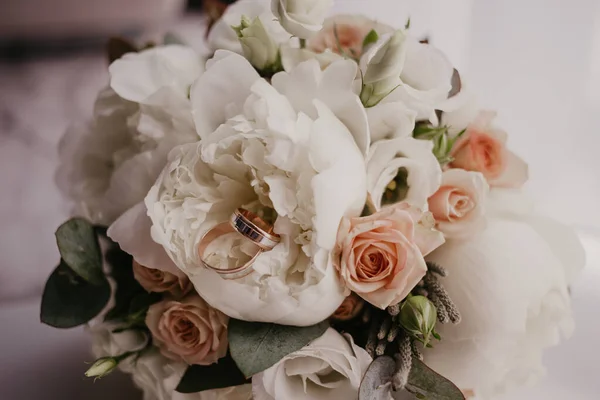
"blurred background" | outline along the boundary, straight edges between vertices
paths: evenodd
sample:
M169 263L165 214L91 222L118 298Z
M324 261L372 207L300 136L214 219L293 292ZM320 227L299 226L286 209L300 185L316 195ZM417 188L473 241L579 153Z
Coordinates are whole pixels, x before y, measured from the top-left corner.
M68 207L52 182L57 161L56 144L70 121L88 117L96 94L107 82L106 39L112 36L127 36L141 43L159 38L168 30L202 52L206 21L201 0L0 0L0 234L0 400L133 399L141 398L126 378L115 374L96 383L84 379L85 361L90 361L87 339L82 329L59 331L40 325L38 311L43 284L59 259L53 236L56 227L68 217ZM530 163L531 178L526 190L536 199L540 211L572 225L579 234L588 254L588 264L578 284L572 289L578 331L571 340L547 353L548 377L538 386L507 395L501 400L600 400L599 355L596 344L600 331L598 312L600 304L600 93L600 0L336 0L336 12L360 12L400 28L411 17L411 30L445 51L485 106L499 110L499 122L509 133L510 146Z

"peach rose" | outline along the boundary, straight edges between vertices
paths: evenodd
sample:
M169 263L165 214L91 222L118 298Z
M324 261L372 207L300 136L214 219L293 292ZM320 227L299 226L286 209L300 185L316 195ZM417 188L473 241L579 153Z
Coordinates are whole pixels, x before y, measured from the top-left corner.
M509 151L506 146L507 136L506 132L497 129L492 126L492 121L497 113L486 111L481 111L475 120L468 127L463 137L459 139L451 153L455 160L448 165L452 168L459 168L470 171L481 172L492 187L501 187L520 188L528 179L528 165L515 154Z
M439 190L428 199L429 209L436 221L436 227L448 238L462 239L481 231L485 226L485 199L489 191L489 187L483 175L478 172L471 172L460 169L451 169L444 172L442 176L442 184Z
M227 338L227 329L228 317L219 311L212 308L201 298L196 295L190 295L179 301L168 299L155 304L149 308L146 318L146 323L152 335L154 342L159 348L162 354L169 358L177 361L182 360L188 364L209 365L226 355L228 345Z
M364 300L354 293L352 293L344 299L343 303L340 306L331 317L332 318L339 321L348 321L358 316L363 309L364 305Z
M326 20L322 30L309 40L308 49L318 53L322 53L328 50L338 54L346 54L357 59L361 57L363 50L363 43L366 36L374 29L380 36L386 33L394 31L391 27L361 16L345 15L339 15Z
M193 286L187 277L184 275L179 276L172 273L146 267L133 260L133 269L134 277L146 291L158 293L169 293L176 298L180 298L188 294L193 288Z
M348 290L352 290L368 302L382 309L402 301L425 275L428 268L423 257L444 243L443 234L433 229L434 224L433 217L428 213L424 214L419 210L403 202L386 208L370 216L357 218L346 218L342 220L338 233L337 242L334 254L334 263Z

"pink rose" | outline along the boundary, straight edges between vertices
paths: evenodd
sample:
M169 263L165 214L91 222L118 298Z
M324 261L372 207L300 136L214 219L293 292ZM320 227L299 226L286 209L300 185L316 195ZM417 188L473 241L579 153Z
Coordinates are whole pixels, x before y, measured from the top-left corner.
M345 298L343 302L340 306L331 317L332 318L339 321L348 321L358 316L359 313L363 310L364 306L364 300L358 296L354 293L352 293Z
M187 277L183 274L179 276L169 272L148 268L143 266L134 260L133 263L133 269L134 277L146 291L158 293L169 293L176 298L181 298L190 292L193 288L193 286Z
M444 243L443 234L433 229L434 221L429 213L425 214L405 203L401 203L385 208L381 211L367 217L343 219L339 229L334 257L334 263L347 288L355 292L368 302L382 309L402 301L425 275L428 268L423 257Z
M226 355L228 345L227 338L227 329L228 317L222 313L209 306L203 299L196 295L190 295L180 301L172 300L164 300L151 306L146 317L146 323L152 335L154 342L159 348L162 354L169 358L177 361L182 360L188 364L209 365Z
M362 16L344 15L340 15L327 19L324 24L323 29L309 40L308 49L318 53L322 53L329 49L335 53L348 55L359 59L363 51L363 43L366 36L374 29L380 35L393 31L391 27L381 24Z
M509 151L506 146L507 136L506 132L497 129L492 126L492 121L496 116L495 112L482 111L475 120L468 127L463 137L459 139L451 153L455 160L448 165L452 168L459 168L469 171L481 172L487 180L490 186L501 187L520 188L528 179L528 165L515 154Z
M448 238L462 239L473 235L485 227L485 210L484 205L486 196L489 191L489 187L483 175L478 172L471 172L460 169L450 169L443 173L441 186L435 194L428 199L429 209L437 223L437 228Z

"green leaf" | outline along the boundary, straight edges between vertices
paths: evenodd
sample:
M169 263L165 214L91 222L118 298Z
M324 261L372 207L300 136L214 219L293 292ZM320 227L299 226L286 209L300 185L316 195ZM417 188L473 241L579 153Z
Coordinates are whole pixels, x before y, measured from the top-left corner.
M57 230L55 234L59 251L64 262L78 275L86 281L94 285L103 285L105 278L102 268L102 256L98 240L93 225L81 218L73 218L60 226Z
M391 357L387 356L383 356L375 359L370 365L365 373L359 388L359 396L358 400L387 400L391 398L392 382L396 369L396 361Z
M138 296L147 293L135 279L133 273L132 264L133 260L131 256L123 251L115 244L107 251L106 258L111 270L110 274L116 283L115 300L115 306L109 311L105 317L105 321L127 321L129 316L133 300Z
M108 60L110 64L119 59L125 54L138 51L137 47L127 40L123 38L118 37L114 37L109 39L106 48Z
M185 41L182 38L176 34L172 32L167 32L164 37L163 40L163 44L166 45L186 45Z
M237 365L246 377L250 377L269 368L291 353L301 349L315 339L321 336L329 328L329 323L324 321L316 325L305 327L284 326L280 325L265 323L248 322L231 319L228 328L228 336L231 354Z
M373 29L366 35L363 41L362 47L364 49L368 46L375 43L379 40L379 36L377 32Z
M413 357L413 362L406 389L419 398L419 395L428 400L465 400L465 397L459 388L447 379L443 377L428 367L421 361Z
M189 366L175 390L180 393L195 393L207 390L218 389L241 385L249 383L237 366L229 354L216 363L207 366L193 365Z
M40 319L42 323L53 327L65 329L75 327L87 323L101 312L110 299L111 290L106 277L100 285L92 285L80 277L62 261L47 281L42 298Z

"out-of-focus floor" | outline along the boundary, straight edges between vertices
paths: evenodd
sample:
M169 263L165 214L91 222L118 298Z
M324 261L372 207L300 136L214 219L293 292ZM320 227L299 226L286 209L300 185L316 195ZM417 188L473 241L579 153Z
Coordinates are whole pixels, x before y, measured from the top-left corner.
M599 362L600 352L595 344L600 334L598 311L600 303L600 161L600 3L596 0L369 0L338 0L336 8L343 11L364 12L400 27L410 14L412 29L446 51L486 106L499 110L499 121L510 134L510 146L530 162L531 176L527 191L538 201L540 210L574 226L580 233L588 253L588 265L581 279L572 289L578 331L571 340L547 353L548 377L537 387L509 394L502 400L594 400L600 398ZM54 229L68 216L68 210L53 183L53 172L57 163L56 144L70 120L89 115L95 94L106 82L106 63L100 51L91 50L80 54L9 63L0 61L0 273L0 400L133 398L131 386L126 379L110 377L96 384L83 379L84 361L89 361L87 340L82 330L59 332L38 324L39 297L45 280L59 258L53 238ZM197 42L202 34L198 19L187 19L174 28L187 40ZM110 392L114 387L130 388L122 393Z

